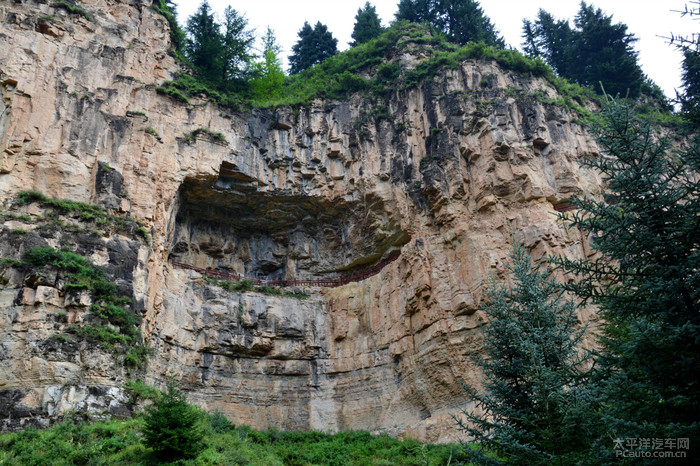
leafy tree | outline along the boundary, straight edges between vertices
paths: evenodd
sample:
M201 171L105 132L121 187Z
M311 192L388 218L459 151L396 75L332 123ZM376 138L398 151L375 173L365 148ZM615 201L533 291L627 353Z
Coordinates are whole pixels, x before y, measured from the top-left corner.
M306 21L298 34L299 39L292 49L293 54L288 57L290 62L290 73L295 74L323 61L337 52L337 39L333 38L332 33L328 30L326 26L319 22L312 28Z
M261 42L261 46L259 50L263 55L267 50L271 50L277 57L282 53L283 49L277 42L277 39L273 30L268 26L264 35L260 38Z
M214 15L208 2L204 0L195 13L188 19L186 29L187 35L185 49L185 55L201 78L210 83L218 84L221 80L223 69L222 62L223 46L219 24L215 20Z
M255 37L254 32L247 29L248 22L247 19L229 6L224 10L224 22L223 24L224 32L222 36L222 75L221 80L225 88L234 91L243 88L249 76L249 66L253 57L251 52Z
M157 398L148 410L145 418L144 439L146 445L153 449L154 454L159 460L170 461L185 458L193 458L204 448L203 439L203 432L200 426L201 414L196 408L188 404L178 384L173 378L168 378L167 391Z
M353 31L351 37L355 40L349 45L354 46L364 43L379 36L384 30L382 26L375 7L368 2L366 2L363 8L359 8L355 19Z
M604 201L582 198L572 201L577 209L569 215L571 225L589 232L593 236L592 246L601 254L598 258L587 260L556 260L563 271L578 278L567 286L584 301L590 301L599 306L604 322L600 341L603 351L597 356L596 385L600 387L601 411L591 413L601 415L601 442L612 456L611 438L690 438L691 446L700 443L700 186L696 178L700 168L700 139L696 133L683 148L675 148L646 123L636 119L627 105L613 101L604 109L597 137L603 156L585 160L585 164L602 173L607 188Z
M586 450L585 420L580 414L589 397L584 383L585 379L580 369L585 358L579 355L584 329L577 324L576 306L572 301L564 299L563 289L552 277L549 269L539 269L532 264L529 254L516 242L511 253L508 269L512 277L512 287L502 284L494 285L487 293L487 303L484 309L490 321L484 329L483 354L476 358L476 363L484 372L483 393L467 386L467 391L476 402L477 411L463 411L464 418L457 419L459 428L471 436L484 449L474 450L470 449L466 452L479 464L498 464L501 459L514 464L549 464L555 459L560 464L571 464L580 453Z
M253 64L253 72L254 78L251 84L251 90L253 99L258 100L272 99L278 97L281 93L285 77L281 62L279 58L282 48L278 45L273 31L268 27L266 33L262 38L262 58L264 59Z
M628 95L633 98L639 96L645 77L638 63L637 54L631 46L637 39L627 32L627 26L621 23L613 24L611 16L607 16L599 9L582 2L574 21L574 28L565 20L555 20L553 16L541 9L535 22L524 20L523 35L524 39L523 48L530 56L541 57L561 76L573 81L594 87L600 93L604 92L599 83L603 83L604 91L613 95Z
M397 20L406 20L418 23L427 22L446 35L449 40L463 45L471 41L480 41L499 48L505 48L505 42L498 34L494 26L485 14L476 0L401 0L398 6L398 10L395 16Z

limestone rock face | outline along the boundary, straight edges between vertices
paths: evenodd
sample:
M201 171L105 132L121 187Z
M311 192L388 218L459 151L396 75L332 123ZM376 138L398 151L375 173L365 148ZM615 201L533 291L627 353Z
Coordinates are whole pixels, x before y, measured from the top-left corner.
M597 146L570 113L536 97L557 95L543 79L506 72L490 61L468 61L412 89L393 92L383 103L389 118L370 118L374 105L358 95L345 101L317 100L297 113L285 108L237 113L200 101L186 105L157 93L156 86L179 69L169 53L168 23L143 0L87 0L82 3L93 21L32 0L0 4L0 202L7 211L19 190L32 188L50 196L94 203L146 222L152 239L148 246L138 246L122 280L143 305L143 335L154 349L145 379L160 385L169 374L182 380L191 400L210 410L218 408L236 423L296 429L369 429L436 442L457 439L451 415L470 404L459 383L479 380L469 355L480 349L480 326L488 322L479 307L489 277L502 277L512 232L525 243L536 260L551 252L577 258L589 254L586 237L557 221L554 206L573 194L598 195L599 176L579 165L581 157L597 155ZM3 344L0 372L0 388L16 408L0 410L5 418L41 413L50 418L58 405L84 407L88 396L55 394L55 387L68 385L84 395L92 386L105 407L120 398L103 387L120 387L126 376L106 357L76 359L75 351L63 349L52 358L23 356L22 347L47 337L45 309L66 309L80 304L80 297L64 297L54 283L25 285L25 277L12 268L0 270L7 281L0 288ZM360 271L400 251L402 256L370 279L336 288L310 288L308 299L225 292L194 272L171 268L170 260L266 278L333 278ZM104 376L92 379L79 373L86 361L100 366ZM115 264L123 258L106 250L91 253L104 264ZM6 243L2 254L19 258L22 252ZM215 139L199 128L224 135ZM5 231L18 228L9 219ZM400 57L409 66L415 57Z

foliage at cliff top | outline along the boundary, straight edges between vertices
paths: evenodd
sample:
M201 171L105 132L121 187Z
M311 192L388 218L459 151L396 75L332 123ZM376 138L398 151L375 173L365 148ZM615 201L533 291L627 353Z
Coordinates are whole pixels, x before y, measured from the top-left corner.
M575 98L581 106L586 100L596 99L595 92L557 77L553 70L541 59L531 59L515 50L500 49L480 42L471 42L463 46L450 43L445 36L431 32L426 26L404 21L397 21L378 37L327 59L321 63L285 79L280 92L269 98L254 98L244 93L226 94L211 88L189 75L182 73L176 80L163 82L158 91L186 102L193 96L204 94L214 103L234 108L292 106L309 104L314 98L343 99L354 93L361 93L375 97L384 97L389 93L417 86L422 81L434 77L442 70L459 68L466 59L494 60L504 69L520 73L527 73L547 79L564 97ZM404 53L420 56L422 60L411 70L397 58Z

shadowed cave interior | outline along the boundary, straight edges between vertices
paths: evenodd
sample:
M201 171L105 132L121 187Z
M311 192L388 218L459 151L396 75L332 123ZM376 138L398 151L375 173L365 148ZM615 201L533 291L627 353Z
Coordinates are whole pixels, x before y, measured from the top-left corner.
M222 175L214 183L187 179L180 188L170 259L200 267L210 267L255 278L282 280L324 278L336 278L361 271L388 257L409 241L409 235L400 229L397 222L388 219L381 201L376 201L368 208L369 203L339 200L330 201L326 198L293 194L282 191L268 192L259 191L257 181L242 174L222 168Z

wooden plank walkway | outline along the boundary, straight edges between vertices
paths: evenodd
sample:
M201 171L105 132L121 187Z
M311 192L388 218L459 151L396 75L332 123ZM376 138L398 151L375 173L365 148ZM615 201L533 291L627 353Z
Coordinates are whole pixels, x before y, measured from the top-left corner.
M358 282L377 274L385 267L400 257L400 252L368 269L356 274L345 277L333 279L280 280L269 280L247 277L240 274L234 274L214 269L196 267L192 265L176 261L172 261L173 267L189 270L193 270L209 278L224 280L235 281L246 280L257 286L277 286L281 287L300 286L335 287L341 286L353 282Z

